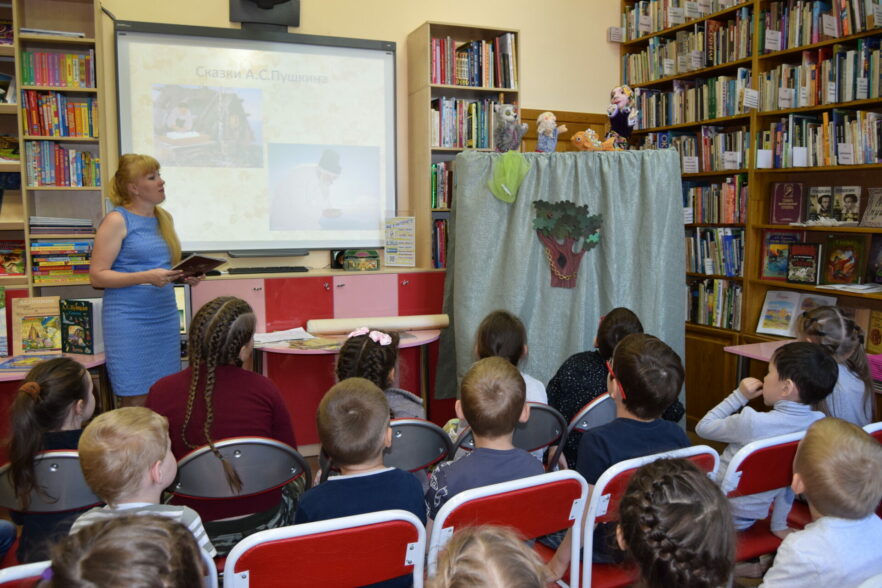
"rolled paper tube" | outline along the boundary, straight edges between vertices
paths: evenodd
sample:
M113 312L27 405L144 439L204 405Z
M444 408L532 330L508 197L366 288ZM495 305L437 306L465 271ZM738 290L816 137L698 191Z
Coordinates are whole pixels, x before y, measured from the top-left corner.
M433 315L422 315L328 319L315 319L307 321L306 330L312 335L323 335L347 334L361 327L368 327L372 329L387 331L411 331L441 329L449 326L449 317L445 314L437 314Z

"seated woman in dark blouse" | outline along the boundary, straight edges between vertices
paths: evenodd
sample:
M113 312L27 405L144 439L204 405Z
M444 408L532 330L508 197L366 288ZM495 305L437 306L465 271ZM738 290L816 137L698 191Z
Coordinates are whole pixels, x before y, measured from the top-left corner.
M577 353L568 358L560 367L547 386L548 403L562 414L568 421L574 417L580 409L595 398L606 392L607 371L605 364L612 356L616 345L622 338L633 333L643 333L643 327L635 313L625 307L617 307L601 318L594 342L596 350ZM567 439L564 449L564 454L569 468L575 468L576 459L581 433L574 431ZM682 404L676 400L662 415L666 420L679 421L685 412Z

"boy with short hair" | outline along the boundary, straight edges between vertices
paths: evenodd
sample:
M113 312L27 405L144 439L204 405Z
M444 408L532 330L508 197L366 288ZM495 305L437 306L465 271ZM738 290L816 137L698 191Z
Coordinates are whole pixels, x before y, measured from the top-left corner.
M687 447L691 444L683 429L675 423L661 418L662 414L676 401L684 380L684 369L680 358L674 350L654 336L641 333L633 333L624 337L616 346L612 356L612 364L608 364L607 390L616 404L616 419L604 425L586 431L580 440L576 469L589 482L589 493L602 474L612 465L629 459ZM599 525L595 530L593 562L613 562L622 560L622 553L612 548L614 525ZM561 577L570 564L571 531L569 529L548 566L549 574L556 579Z
M320 402L317 413L317 428L322 447L342 474L328 478L326 482L307 491L301 498L295 516L295 524L311 522L390 509L402 509L412 513L425 523L426 517L421 484L413 474L396 468L384 467L383 450L391 445L390 411L388 402L382 390L368 379L353 377L339 382L328 391Z
M812 424L797 449L792 486L793 492L805 494L814 521L803 529L787 536L779 547L772 568L765 574L763 587L771 588L814 586L856 586L869 578L882 573L882 521L874 512L882 499L882 445L859 427L840 419L827 417Z
M540 462L528 452L514 447L512 437L518 422L526 422L529 417L529 407L526 403L526 385L518 369L503 357L488 357L473 364L462 380L460 399L456 401L455 408L458 417L467 421L471 427L476 449L457 461L441 463L433 474L424 500L429 519L433 519L446 501L460 492L470 489L542 474L544 470Z
M793 342L778 348L769 361L769 370L763 381L748 377L741 381L737 389L713 409L696 425L695 432L705 439L730 443L721 456L719 471L721 480L734 454L748 443L775 436L802 431L825 415L810 408L831 394L838 377L838 367L832 355L820 345L807 342ZM730 499L737 530L745 530L768 515L770 505L774 502L771 524L771 531L782 538L788 533L787 520L794 496L787 488ZM758 412L746 406L750 399L763 396L764 404L773 409L766 412Z
M84 429L78 445L80 463L86 482L92 490L107 506L90 509L75 520L70 531L71 535L96 521L124 514L156 514L166 516L182 523L191 531L200 547L212 558L217 554L206 533L199 515L189 507L160 504L162 491L174 481L177 471L177 464L171 450L167 419L151 410L143 407L124 407L101 414Z

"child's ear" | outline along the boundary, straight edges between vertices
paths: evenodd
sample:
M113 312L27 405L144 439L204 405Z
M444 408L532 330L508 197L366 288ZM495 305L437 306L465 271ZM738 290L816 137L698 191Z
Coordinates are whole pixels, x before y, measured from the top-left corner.
M523 347L522 353L521 355L521 359L525 358L528 354L528 345L525 344Z
M160 485L164 482L163 478L162 469L162 459L153 463L149 470L150 478L152 483L156 485Z
M392 443L392 436L393 432L391 427L387 427L385 432L384 439L384 447L388 448L391 447Z
M526 423L529 419L530 413L530 406L528 402L525 402L520 416L518 422L522 423Z
M465 419L462 409L461 400L457 399L455 403L455 412L457 416L459 419L464 421Z
M799 473L794 472L792 480L791 487L794 493L799 494L803 494L805 491L805 484Z
M623 551L627 551L627 545L623 537L623 532L620 524L616 526L616 541L619 548Z

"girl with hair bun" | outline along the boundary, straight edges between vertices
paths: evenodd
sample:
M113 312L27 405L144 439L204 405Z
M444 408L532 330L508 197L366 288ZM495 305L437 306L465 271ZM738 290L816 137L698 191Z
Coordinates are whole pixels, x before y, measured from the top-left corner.
M92 380L87 371L81 364L67 357L58 357L39 363L28 372L13 401L10 411L11 436L8 447L12 485L25 512L29 504L31 492L39 491L34 480L34 458L39 452L47 450L76 450L84 423L90 419L95 409ZM48 559L50 543L66 535L73 521L82 511L60 513L12 513L12 520L23 527L17 555L19 562L26 563Z
M620 546L638 564L645 587L653 588L720 588L729 586L734 566L736 538L733 521L728 502L714 482L691 462L681 459L660 459L640 467L630 481L620 505L620 520L616 535Z
M233 465L224 460L214 444L217 440L242 436L268 437L296 447L296 442L288 410L276 385L264 376L242 368L244 360L251 354L256 321L252 308L242 299L223 295L208 302L194 315L189 334L189 368L159 380L150 389L145 406L168 418L173 455L179 460L194 449L208 444L222 463L231 489L238 493L242 483ZM288 487L250 497L212 501L175 500L196 510L205 523L207 533L220 554L224 555L242 538L257 531L292 524L297 501Z

